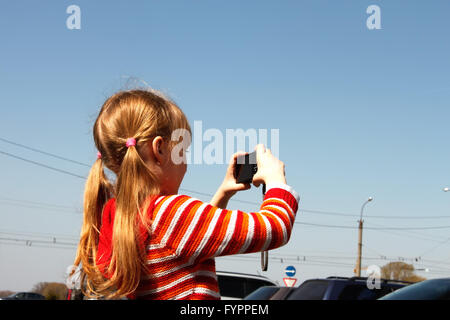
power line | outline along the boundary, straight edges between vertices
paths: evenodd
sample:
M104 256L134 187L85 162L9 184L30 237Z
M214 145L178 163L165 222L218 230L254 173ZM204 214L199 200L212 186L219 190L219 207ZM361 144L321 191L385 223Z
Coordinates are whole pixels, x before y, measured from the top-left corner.
M381 230L377 230L375 231L380 231L388 234L397 235L401 237L406 237L423 240L427 241L438 242L442 241L442 238L447 238L440 236L436 235L432 235L420 233L416 231L401 230L397 232ZM376 224L371 222L370 225L374 225L379 227L386 228L386 226L378 224ZM403 233L402 234L398 233L399 232Z
M86 180L86 177L64 170L49 166L42 163L20 157L0 150L0 153L14 158L46 168L52 170L65 174ZM428 230L445 229L450 228L450 226L435 226L431 227L387 227L379 228L367 227L364 229L375 230ZM357 229L357 227L351 226L331 225L315 224L311 223L295 222L297 224L301 224L311 226L332 228L351 229ZM354 216L348 214L319 211L312 210L300 209L300 211L307 212L322 214L330 214L337 215ZM193 190L180 188L180 190L211 197L213 196L212 194L200 192ZM255 202L236 199L229 199L231 200L244 203L256 205L261 205ZM47 152L20 144L21 146L34 151L43 153L48 154ZM6 139L0 138L1 140L18 145L18 144L10 141ZM385 216L384 218L408 218L406 217L395 217L391 216L389 217ZM55 156L62 159L68 159L54 154L49 155ZM424 218L422 217L415 217L418 218ZM383 216L377 216L381 218ZM432 218L438 218L437 216ZM439 216L441 218L445 216ZM425 218L431 218L430 216Z
M49 169L55 171L68 175L73 176L85 180L88 178L65 170L64 170L49 166L40 162L34 161L6 152L0 150L0 154L2 154L19 160L34 164L35 165ZM180 188L181 191L188 192L200 195L211 197L213 197L213 195L208 193L201 192L189 189L184 188ZM255 205L259 206L260 204L255 202L231 198L230 201L240 202L243 203Z
M42 163L27 159L14 155L10 153L6 152L0 150L0 154L1 154L20 160L37 165L51 170L55 171L72 176L83 179L86 179L86 177L67 171L50 166L43 164Z
M328 261L310 259L304 260L286 259L278 257L269 257L273 262L286 263L302 266L303 265L328 267L349 269L354 267L354 263L343 263ZM228 257L230 256L220 257L219 256L219 260L242 261L248 262L249 261L259 261L259 257L246 257L237 255L239 256ZM431 265L431 270L427 273L434 274L450 274L450 269L439 267L435 267ZM382 260L386 263L400 261L413 260L399 257L400 259L395 258L375 259L372 260ZM367 258L363 258L363 260L367 260Z
M62 234L44 233L27 232L23 231L10 230L0 229L0 234L12 235L17 236L24 236L36 238L51 239L58 238L69 239L73 240L78 241L80 237L75 235Z
M414 219L441 219L450 218L450 216L377 216L365 215L364 218L385 219L409 219L407 220ZM303 209L299 209L299 211L309 213L319 214L326 215L342 216L351 217L355 217L359 218L361 216L360 215L335 212L322 211L314 210Z
M2 237L0 237L0 240L3 241L22 242L30 246L34 243L39 244L50 244L76 247L78 245L77 243L67 242L63 242L59 241L55 238L54 237L53 241L34 239L13 238L9 237L8 238Z
M7 143L23 148L39 153L56 158L62 160L77 164L83 166L90 167L92 167L87 164L74 160L64 157L51 153L35 148L31 147L8 140L0 137L0 140Z
M428 259L424 259L420 258L420 261L423 261L427 263L437 264L441 265L450 266L450 263L448 262L444 262L446 261L445 259L441 261Z
M364 218L371 218L390 219L405 219L409 220L414 219L419 219L423 220L430 219L450 219L450 216L375 216L365 215Z
M284 260L289 261L289 263L299 265L309 265L324 266L341 267L350 268L354 265L349 263L344 263L325 261L314 260L300 261L294 260L282 259L284 263ZM218 259L222 260L226 260L247 261L245 262L252 261L258 261L261 259L258 257L252 257L238 256L230 257L227 256L223 257L218 257ZM278 262L282 262L280 258L269 257L269 261L270 260Z
M393 235L401 237L405 237L408 238L421 240L435 242L435 243L440 241L438 240L437 240L429 238L425 238L411 235L407 234L401 234L397 232L393 232L392 230L388 231L384 230L379 229L381 230L371 230L377 232L382 232L386 234ZM399 232L407 232L403 230Z
M0 140L16 146L17 146L36 152L43 154L62 160L67 161L87 167L91 167L90 165L74 160L51 153L35 148L14 142L0 137ZM24 161L40 166L66 174L84 179L88 177L84 177L77 174L56 168L31 160L20 157L6 152L0 151L2 154ZM201 192L185 188L180 188L181 191L188 192L204 196L212 197L214 195L207 193ZM261 205L255 202L237 199L230 199L230 200L243 203L255 205Z
M349 268L353 267L353 264L340 263L336 262L326 261L313 260L309 259L305 261L290 260L278 257L270 259L273 261L282 263L286 260L291 264L299 265L316 266L339 268L349 269ZM70 250L74 250L75 246L68 245L48 244L43 244L37 243L33 240L29 240L21 239L18 241L12 242L9 240L0 240L0 244L3 245L39 248L59 249ZM427 271L429 274L446 275L450 274L450 269L435 266L431 263L431 270ZM220 260L239 261L243 261L248 262L249 258L242 257L238 256L229 257L228 255L224 257L219 257ZM254 262L259 261L259 258L255 257ZM372 259L376 258L367 258L363 257L363 260ZM378 260L383 260L381 259L375 259Z
M34 205L44 206L51 207L66 209L75 209L71 206L63 205L46 203L42 202L32 201L28 200L18 199L0 196L0 200L16 202L33 204Z
M315 258L322 259L354 259L354 257L319 256L303 255L296 255L296 257L289 258L287 254L275 254L270 257L271 261L287 262L299 265L334 266L332 267L352 267L354 263L350 263L331 261L318 260ZM51 240L45 240L25 238L0 237L0 243L8 245L19 245L29 247L51 248L58 249L73 249L77 247L78 243L60 241L55 237ZM363 257L363 260L403 261L409 260L418 262L416 258L410 258L396 257L396 258L384 256L380 254L380 258L372 257ZM433 269L440 273L446 273L450 272L450 269L444 268L440 266L436 266L436 264L450 265L440 261L421 259L421 260L430 265L430 261ZM251 260L258 261L259 257L239 255L232 258L225 257L225 260L234 260L247 261ZM8 233L14 235L14 234L18 235L21 233ZM21 235L32 235L30 234L24 233ZM6 233L8 232L0 232L1 233Z
M59 213L63 212L64 213L68 213L74 215L80 215L81 211L76 211L75 209L71 210L64 209L60 209L53 207L48 207L36 205L32 205L17 203L6 201L7 202L3 201L0 200L0 205L7 205L17 207L29 208L34 209L50 211L55 211Z
M441 246L449 242L450 240L450 238L448 238L448 239L436 245L420 254L418 257L420 257L420 258L427 254L428 254L436 249Z
M36 239L30 239L32 238L51 239L53 240L49 240L43 241L39 239L39 244L42 242L48 244L59 244L60 242L56 240L60 238L72 239L77 241L80 238L75 236L61 235L52 234L36 233L25 232L17 231L10 231L0 230L0 234L4 234L12 236L26 236L28 239L18 238L7 238L10 240L21 241L38 242ZM312 255L299 253L295 254L281 253L274 253L270 256L273 258L285 260L290 261L311 261L311 258L317 258L345 260L352 260L356 258L353 256L341 256L319 255ZM389 259L391 260L395 258L389 258L377 252L376 252L380 257L371 257L363 256L363 260L384 260ZM251 256L247 256L243 258L251 258ZM371 249L366 247L368 249L375 251ZM72 243L70 244L76 245Z
M367 247L367 245L363 244L361 245L365 248L363 249L368 249L368 250L373 252L377 254L378 256L382 257L386 257L386 255L382 254L376 250L372 248ZM363 257L364 259L364 256Z
M313 255L295 254L282 254L274 253L270 256L277 259L281 259L285 261L311 261L316 258L320 259L353 260L357 258L354 256L348 256L344 257L340 256ZM407 261L416 262L423 261L429 264L429 262L439 264L445 265L450 267L450 263L446 263L442 261L438 261L418 258L397 256L390 256L382 254L375 250L364 246L367 249L376 253L379 257L363 256L362 259L365 260L394 261Z
M38 248L60 249L72 250L73 252L74 248L72 247L66 246L62 246L52 245L54 246L48 245L43 245L37 244L37 245L33 243L34 244L30 245L18 243L5 242L1 240L0 239L0 244L3 245L27 247Z
M382 228L372 227L366 227L363 229L376 230L426 230L441 229L445 229L450 228L450 226L434 226L430 227L386 227ZM358 229L358 227L354 226L332 225L323 224L319 224L300 222L296 221L295 224L299 224L303 225L319 227L333 228L354 229Z
M87 167L91 168L91 165L75 160L52 153L33 147L22 144L0 137L0 140L13 145L17 146L39 153L56 158L62 160L70 162ZM450 218L450 216L391 216L393 215L385 216L374 216L366 215L365 218L384 219L443 219ZM301 209L300 207L299 211L308 213L339 216L356 217L360 216L356 214L352 214L336 212L321 211L319 210ZM56 168L50 167L44 164L34 162L34 161L15 156L15 155L5 153L3 154L18 158L21 160L29 162L46 167L53 170L62 171ZM180 188L179 190L194 193L200 195L211 197L213 196L213 194L201 192L184 188ZM256 202L237 199L231 199L229 200L258 206L261 204ZM83 178L86 178L73 173L62 170L64 173Z
M31 160L16 156L6 152L0 151L0 153L20 160L27 162L49 169L65 174L71 175L84 180L87 178L67 171L56 168ZM377 230L416 230L439 229L445 229L450 228L450 226L438 226L436 227L421 227L397 228L393 227L377 228L366 227L366 229ZM308 223L304 222L294 222L297 224L301 224L311 226L332 228L351 229L355 229L358 227L350 226L328 225ZM204 195L211 195L209 194L186 189L187 191L196 193ZM242 201L244 200L239 200L235 199L235 201ZM248 203L253 203L249 201Z
M83 212L80 210L76 210L69 206L65 206L45 203L32 201L23 200L1 197L0 198L0 204L4 204L22 207L29 208L47 210L51 210L59 212L63 212L72 213L78 215ZM295 224L301 224L313 226L317 226L334 228L357 229L353 226L346 226L326 225L307 223L303 223L296 220ZM383 226L376 224L382 228L374 228L366 227L366 229L373 230L383 231L388 230L400 230L392 228ZM422 240L426 240L436 242L441 242L437 240L421 237L406 235L398 235ZM14 202L12 203L2 202L2 198L3 199ZM24 204L20 203L21 201L26 203L30 203L31 205ZM387 232L395 235L397 233L391 232ZM402 229L403 232L409 232ZM446 228L445 226L441 228ZM191 190L189 191L196 192ZM18 203L14 203L15 202L20 202ZM71 210L66 209L70 208ZM407 228L408 230L411 228Z

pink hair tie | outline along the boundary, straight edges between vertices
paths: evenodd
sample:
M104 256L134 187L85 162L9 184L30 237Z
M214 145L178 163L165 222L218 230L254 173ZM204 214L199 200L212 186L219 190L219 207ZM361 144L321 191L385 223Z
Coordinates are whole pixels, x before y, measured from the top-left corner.
M99 150L97 153L97 159L101 159L102 157L101 153L100 152Z
M126 146L128 147L137 145L136 144L136 142L135 138L128 138L126 142Z

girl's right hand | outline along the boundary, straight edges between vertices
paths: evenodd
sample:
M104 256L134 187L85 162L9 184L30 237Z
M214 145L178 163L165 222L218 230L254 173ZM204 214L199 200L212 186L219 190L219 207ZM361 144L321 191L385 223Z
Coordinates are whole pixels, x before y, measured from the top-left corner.
M261 183L268 184L279 183L286 184L285 171L285 167L284 163L271 154L270 149L266 149L264 145L260 144L255 147L256 153L256 157L258 170L254 176L252 182L257 188Z

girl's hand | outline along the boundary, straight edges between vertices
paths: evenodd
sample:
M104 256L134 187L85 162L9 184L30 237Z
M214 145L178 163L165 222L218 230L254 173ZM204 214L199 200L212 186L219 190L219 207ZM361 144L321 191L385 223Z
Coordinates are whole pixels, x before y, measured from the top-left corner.
M211 205L224 209L225 209L228 202L231 197L238 191L247 190L251 188L251 186L248 182L247 184L241 183L237 183L234 175L236 164L236 160L238 156L245 155L248 153L244 152L237 152L231 157L229 165L226 172L225 178L210 202Z
M256 153L256 157L258 169L256 173L253 178L253 183L257 188L262 183L268 184L271 183L279 183L286 184L285 171L285 167L284 163L271 154L270 149L266 149L264 145L260 144L255 147Z

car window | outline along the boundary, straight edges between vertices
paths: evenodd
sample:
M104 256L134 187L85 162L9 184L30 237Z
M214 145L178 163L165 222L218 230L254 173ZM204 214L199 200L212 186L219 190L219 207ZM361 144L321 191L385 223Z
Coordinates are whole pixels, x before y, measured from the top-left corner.
M368 299L373 300L373 295L370 295L370 292L364 292L365 286L361 284L362 285L348 285L344 287L338 297L338 300L357 300L360 295L367 298Z
M328 287L329 283L328 281L316 280L306 281L290 294L287 300L322 300Z
M242 277L236 276L218 275L219 288L221 296L239 298L243 298L245 297L259 288L265 286L273 286L274 284L268 281L256 279Z
M17 295L16 293L16 298L19 299L24 299L25 298L25 294L23 293L18 293Z
M339 300L375 300L389 292L386 288L376 289L369 289L366 284L352 284L344 287L338 297Z
M42 299L42 295L35 293L28 293L28 298L31 299Z
M244 298L246 296L245 291L245 279L243 278L228 276L223 276L219 275L218 278L219 287L221 296L240 298Z

